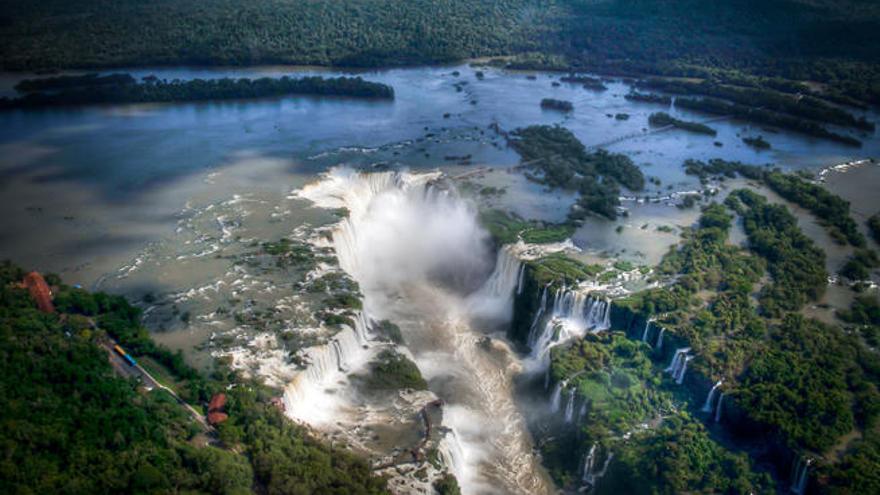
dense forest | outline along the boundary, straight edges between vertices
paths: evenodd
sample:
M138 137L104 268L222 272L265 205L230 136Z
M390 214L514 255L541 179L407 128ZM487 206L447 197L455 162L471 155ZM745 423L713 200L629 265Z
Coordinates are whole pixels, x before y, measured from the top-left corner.
M592 70L609 73L738 78L748 74L824 83L836 98L880 102L880 68L875 57L880 50L880 8L875 3L856 0L791 0L706 2L699 0L614 0L599 2L578 0L428 1L370 0L323 2L297 0L288 2L211 0L195 3L172 0L145 3L132 0L94 0L23 2L4 0L0 4L0 59L5 69L44 69L121 66L125 65L298 63L349 66L374 66L444 62L479 56L520 55L513 63L516 67Z
M0 490L4 493L123 493L304 494L308 493L377 494L386 492L384 480L372 476L368 464L339 449L332 450L312 439L306 431L290 422L270 401L274 393L256 383L243 381L227 370L219 369L208 377L188 367L179 356L154 343L139 323L140 313L121 298L64 286L56 276L46 277L56 293L55 300L61 315L40 313L26 290L15 286L25 272L7 262L0 265L0 398L4 411L0 418L0 441L5 455L0 463ZM225 391L229 399L226 409L230 419L220 425L216 434L205 432L170 395L161 390L147 391L113 373L102 343L110 334L141 360L156 359L175 382L183 398L200 409L213 392Z
M674 282L664 287L642 291L615 301L615 305L640 316L631 328L611 327L630 332L593 335L553 350L549 380L572 392L588 418L566 427L543 446L545 461L557 482L568 483L581 472L578 457L598 449L606 459L613 454L606 477L597 487L598 493L621 493L649 487L652 493L676 493L702 489L727 493L761 492L760 484L766 482L745 457L727 451L732 446L746 447L754 462L778 464L778 482L792 484L787 468L803 455L813 459L811 493L874 493L880 486L880 478L865 474L877 460L880 395L877 386L880 364L875 348L880 304L873 295L858 298L850 311L840 313L841 325L822 323L799 314L801 309L825 288L824 255L801 233L789 211L748 190L737 190L725 203L706 206L694 228L685 230L682 244L668 253L657 268L657 274ZM678 382L662 372L675 348L686 348L693 360L687 368L689 378ZM741 215L748 238L748 250L727 243L734 216ZM648 318L666 333L663 347L641 337ZM716 382L727 399L706 413L706 389ZM704 424L718 423L720 417L727 435L706 435ZM636 425L651 424L660 416L659 427L642 430Z

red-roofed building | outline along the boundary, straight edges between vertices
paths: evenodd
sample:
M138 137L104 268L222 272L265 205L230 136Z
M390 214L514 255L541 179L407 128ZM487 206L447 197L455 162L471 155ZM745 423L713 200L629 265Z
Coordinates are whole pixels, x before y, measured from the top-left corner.
M215 426L227 420L228 419L228 415L222 412L210 412L207 417L208 422L212 425Z
M24 278L22 285L27 289L41 311L48 313L54 313L55 309L52 300L52 293L47 283L40 273L36 272L29 272Z
M220 411L224 408L227 401L226 395L222 393L218 393L213 396L209 404L208 410L211 412Z

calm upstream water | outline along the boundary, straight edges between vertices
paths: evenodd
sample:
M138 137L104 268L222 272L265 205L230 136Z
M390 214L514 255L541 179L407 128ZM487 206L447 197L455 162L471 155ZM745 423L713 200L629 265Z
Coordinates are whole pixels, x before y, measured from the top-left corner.
M507 131L533 124L560 124L570 129L587 147L643 130L651 113L663 110L687 120L700 120L706 117L658 105L627 102L628 84L610 81L606 92L594 92L577 85L552 85L559 75L486 70L481 80L469 65L360 72L359 76L395 87L394 102L335 98L295 97L228 102L113 106L0 113L0 193L5 215L0 227L1 256L29 268L61 273L68 282L126 294L145 307L147 322L160 342L186 352L195 363L208 365L213 356L249 340L216 308L245 302L252 308L273 308L288 323L299 319L295 288L276 274L249 272L231 262L259 242L294 235L303 228L330 224L336 217L294 193L332 167L402 167L417 171L440 169L457 178L460 191L476 184L506 188L505 195L481 199L483 205L510 209L528 217L557 221L564 219L573 195L545 191L512 169L519 160L494 127ZM460 294L441 291L429 283L389 281L374 274L354 273L378 314L398 319L415 340L411 350L437 395L453 404L448 423L459 429L465 457L482 471L494 464L496 480L514 472L524 477L516 484L523 493L545 492L547 482L531 453L531 444L513 400L513 379L520 364L516 355L502 346L495 361L472 349L490 329L474 327ZM626 153L661 185L648 186L650 195L697 189L697 181L683 174L684 159L721 157L755 164L776 163L787 169L814 169L856 158L880 156L880 139L864 135L861 150L783 132L770 132L733 121L711 123L718 133L715 138L675 130L611 144L609 151ZM632 213L617 233L617 223L590 220L574 235L574 242L590 256L616 255L652 264L678 239L678 227L692 223L697 210L681 211L667 203L627 203ZM166 79L279 76L287 74L352 75L312 68L262 67L246 69L160 68L117 71ZM262 357L248 349L257 372L278 378L280 387L288 370L284 357L268 344ZM389 207L388 222L366 214L361 233L406 235L387 226L423 224ZM483 432L462 431L466 424L489 424L489 401L506 416L497 439L482 438ZM442 367L450 363L495 380L490 390ZM548 97L573 101L575 110L568 115L540 109L539 101ZM740 137L762 133L774 148L760 153L743 144ZM25 75L0 74L0 94L11 95L13 85ZM834 184L857 201L877 190ZM453 349L433 348L437 334L463 344ZM491 486L492 481L473 474L470 487ZM398 255L420 257L429 247ZM869 170L864 182L877 181L878 173ZM677 227L670 233L656 231L662 225ZM476 230L475 213L467 210ZM815 236L826 235L816 225ZM613 116L628 113L626 121ZM157 297L163 304L147 303Z
M505 131L532 124L563 124L588 146L645 129L648 114L665 109L657 105L627 102L628 84L609 82L607 92L594 92L572 84L550 85L559 75L515 73L487 69L481 81L467 65L361 72L361 77L393 85L397 97L392 103L339 98L294 97L252 101L114 106L0 113L0 189L7 216L0 229L4 255L26 265L61 272L76 283L91 284L143 246L173 229L172 217L192 198L205 175L244 163L273 164L275 172L250 176L248 185L295 185L336 164L396 163L417 169L448 166L445 155L471 155L472 166L511 167L518 158L488 126L496 122ZM852 158L880 155L880 141L874 136L863 137L866 146L859 149L781 132L772 134L737 122L716 122L717 138L674 131L623 141L608 149L629 154L648 176L660 177L659 191L692 189L693 181L682 174L683 159L721 157L752 163L777 163L787 168L819 167ZM193 68L119 69L139 77L152 74L164 79L277 76L287 74L351 75L317 69L290 67L260 67L247 69ZM510 200L523 214L554 219L563 218L566 207L550 208L542 202ZM539 102L545 96L573 101L576 110L569 115L540 109ZM758 152L743 144L738 135L765 134L774 150ZM0 76L0 94L12 95L14 83L28 75L6 74ZM539 193L536 187L518 185L510 189L518 194ZM672 109L671 113L696 120L704 117ZM627 112L631 117L623 122L609 116ZM211 197L209 187L202 194Z

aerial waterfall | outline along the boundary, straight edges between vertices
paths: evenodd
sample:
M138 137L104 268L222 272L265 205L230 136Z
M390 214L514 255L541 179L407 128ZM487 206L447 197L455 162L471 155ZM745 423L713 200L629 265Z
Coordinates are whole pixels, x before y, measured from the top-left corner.
M345 326L325 344L304 349L302 356L308 364L305 369L297 373L285 388L283 398L286 414L293 418L313 424L322 424L328 419L327 412L339 406L338 398L326 392L349 371L364 363L368 353L360 341L357 330Z
M582 291L569 289L563 287L554 291L552 304L548 312L548 287L542 292L541 303L531 327L528 343L531 349L530 361L540 369L544 369L549 363L549 351L555 346L583 336L588 332L597 332L610 328L610 301L603 298L596 298Z
M595 463L598 452L598 444L594 443L587 454L583 465L581 481L592 487L606 474L609 465L613 458L613 453L609 453L605 460L601 469L597 473L595 470Z
M563 388L565 388L568 382L564 380L557 383L551 395L551 409L554 413L560 411L561 401L561 396Z
M651 324L653 320L649 318L646 322L641 340L642 342L647 343L648 343L648 337Z
M415 174L392 172L365 174L346 169L336 169L324 175L323 180L303 187L296 195L324 208L345 209L349 216L336 224L330 232L340 265L359 284L364 297L364 311L374 320L391 320L401 328L408 350L434 393L443 401L442 424L449 432L441 439L440 450L444 465L455 474L464 494L498 493L544 494L550 492L550 483L535 454L527 427L514 399L514 378L521 368L515 353L501 343L493 345L493 354L485 352L486 334L501 328L510 319L514 294L523 288L524 268L513 248L504 248L493 258L487 233L479 226L475 208L457 195L439 173ZM351 407L349 428L359 427L370 412L362 407ZM341 418L328 411L326 425Z
M506 321L510 319L512 315L514 293L522 290L525 265L521 262L514 252L514 247L508 244L498 251L494 271L480 289L469 296L468 305L473 316Z
M576 398L576 391L574 387L569 390L564 417L566 423L571 423L574 418L574 409Z
M720 395L715 409L714 420L716 423L720 422L722 415L722 407L723 401L725 394L722 392Z
M465 479L469 475L464 471L467 467L466 463L465 454L455 430L448 429L439 443L438 451L445 464L457 479Z
M677 384L681 384L683 381L687 367L687 363L692 359L692 356L687 355L691 348L687 347L677 349L669 366L664 370L669 373L670 373Z
M658 351L662 350L664 331L665 333L665 327L661 326L655 346L655 349Z
M687 369L688 364L693 358L693 356L686 355L683 360L679 369L675 376L675 380L678 385L680 385L683 383Z
M810 465L812 464L812 459L805 459L798 458L793 470L791 477L791 484L790 491L798 495L802 495L805 493L808 477Z
M582 470L582 481L586 482L590 481L590 479L594 466L596 453L598 445L597 443L593 443L587 455L586 455Z
M713 410L712 405L712 401L717 390L721 386L723 381L719 379L713 386L708 393L704 404L701 410L705 413L711 413Z

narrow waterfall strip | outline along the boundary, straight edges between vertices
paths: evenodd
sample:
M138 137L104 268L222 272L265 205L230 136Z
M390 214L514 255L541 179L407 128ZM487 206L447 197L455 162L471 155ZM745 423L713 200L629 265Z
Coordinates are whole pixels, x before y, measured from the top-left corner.
M590 482L595 461L596 452L598 447L598 443L593 443L589 451L586 455L582 470L582 482Z
M721 386L723 382L722 380L718 380L713 386L708 393L704 404L701 410L705 413L711 413L713 410L712 405L712 401L717 390Z
M797 461L791 480L792 480L790 491L798 495L802 495L805 493L810 465L812 464L812 459L807 458L805 461L799 458Z
M641 340L643 343L647 343L648 339L649 332L652 320L650 318L646 320L646 322Z
M656 351L657 350L662 350L663 340L665 329L665 327L661 326L655 346Z
M516 293L519 296L522 292L524 284L524 278L525 264L521 263L518 278L517 280Z
M565 412L564 418L566 423L571 423L574 418L574 409L576 398L576 391L574 387L569 390Z
M673 373L678 368L679 362L683 355L690 351L689 347L684 348L677 348L670 363L670 364L664 371L668 373Z
M683 360L680 368L675 378L676 383L680 385L682 384L687 370L687 366L689 362L693 359L693 356L685 356Z
M723 401L725 394L722 392L720 395L715 409L714 420L716 423L720 422L722 415L722 407Z
M564 380L557 383L555 387L551 396L551 409L554 414L560 410L562 389L567 385L567 380Z
M457 434L453 429L448 429L446 433L440 441L438 447L438 451L446 466L457 479L463 479L465 462L465 455Z

